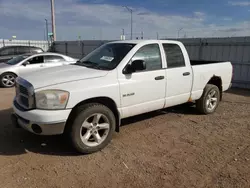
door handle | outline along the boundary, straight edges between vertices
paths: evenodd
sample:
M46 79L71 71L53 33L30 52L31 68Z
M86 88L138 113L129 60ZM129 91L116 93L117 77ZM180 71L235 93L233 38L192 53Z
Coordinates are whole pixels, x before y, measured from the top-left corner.
M159 76L155 77L155 80L160 80L164 79L164 76Z
M184 71L183 76L187 76L190 75L190 72L185 72Z

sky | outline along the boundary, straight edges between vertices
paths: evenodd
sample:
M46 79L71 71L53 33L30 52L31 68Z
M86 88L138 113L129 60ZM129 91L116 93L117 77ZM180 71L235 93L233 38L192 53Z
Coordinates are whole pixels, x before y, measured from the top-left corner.
M55 11L57 40L100 39L102 40L119 39L123 28L125 33L126 39L130 39L130 12L123 6L126 6L133 10L133 37L141 37L143 32L144 39L156 39L158 34L158 38L171 38L184 37L219 37L246 36L250 35L250 0L234 0L230 1L226 0L125 0L55 0ZM46 38L45 19L49 20L49 31L51 31L51 27L50 0L0 0L0 38L8 39L15 35L17 39L32 40L42 40Z

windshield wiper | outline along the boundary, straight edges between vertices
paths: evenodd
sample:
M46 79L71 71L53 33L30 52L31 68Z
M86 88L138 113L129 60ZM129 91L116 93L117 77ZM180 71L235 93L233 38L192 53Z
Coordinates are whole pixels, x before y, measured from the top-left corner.
M92 68L102 70L108 70L110 69L99 65L97 64L99 63L95 63L90 61L86 61L80 62L82 61L77 61L75 64L77 65L84 66L88 68Z
M93 64L93 62L89 61L79 61L79 60L74 64L78 65L89 64Z
M92 68L93 68L101 70L111 70L109 68L97 65L89 67Z

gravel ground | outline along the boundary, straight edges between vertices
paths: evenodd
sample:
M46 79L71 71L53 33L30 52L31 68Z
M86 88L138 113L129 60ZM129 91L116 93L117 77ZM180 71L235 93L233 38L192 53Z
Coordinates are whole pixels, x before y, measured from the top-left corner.
M184 105L131 118L124 121L120 133L114 135L113 141L103 151L88 155L78 155L62 136L47 137L34 135L23 130L13 128L10 121L11 104L14 93L14 89L0 89L0 184L0 188L59 187L112 187L116 188L121 187L172 187L222 187L226 188L235 187L250 187L250 91L234 90L226 93L215 114L206 116L197 114L193 107L188 107Z

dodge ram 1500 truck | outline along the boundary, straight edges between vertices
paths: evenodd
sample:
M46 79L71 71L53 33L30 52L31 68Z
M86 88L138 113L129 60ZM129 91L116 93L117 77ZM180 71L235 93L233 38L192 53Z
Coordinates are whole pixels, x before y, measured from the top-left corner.
M195 102L198 110L204 114L210 114L215 112L224 91L230 88L233 68L230 62L191 61L183 44L177 41L163 40L141 40L131 41L119 41L107 43L99 47L76 63L72 65L63 66L41 70L30 74L24 75L16 79L16 94L13 104L14 113L12 115L12 119L14 124L38 135L55 135L64 133L68 134L72 143L76 150L82 153L92 153L101 150L111 141L113 133L119 131L121 119L152 111L158 110L188 102Z

